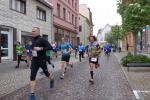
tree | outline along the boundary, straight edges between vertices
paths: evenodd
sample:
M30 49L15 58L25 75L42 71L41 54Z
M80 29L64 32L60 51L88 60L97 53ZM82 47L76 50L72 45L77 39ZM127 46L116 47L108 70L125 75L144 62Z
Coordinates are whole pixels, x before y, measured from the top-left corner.
M136 45L136 36L139 30L140 30L147 25L149 25L150 23L150 0L125 0L127 1L123 0L117 0L118 2L118 11L122 17L122 21L123 21L122 27L124 32L133 32L134 34L135 39L134 44ZM134 48L134 52L136 55L136 46Z
M122 40L123 35L121 26L117 25L111 27L111 31L108 33L107 33L106 37L106 41L110 42L108 41L110 41L114 44L117 44L118 46L118 42L121 38Z

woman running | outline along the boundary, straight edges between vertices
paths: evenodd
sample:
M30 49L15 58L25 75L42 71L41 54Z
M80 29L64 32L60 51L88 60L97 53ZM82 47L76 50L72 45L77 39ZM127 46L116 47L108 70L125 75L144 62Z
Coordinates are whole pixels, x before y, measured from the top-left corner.
M94 36L90 36L89 39L88 53L89 57L90 71L91 79L89 81L92 85L94 82L94 73L93 69L96 68L98 68L100 66L98 62L99 60L99 56L101 52L100 46L97 42L97 38Z

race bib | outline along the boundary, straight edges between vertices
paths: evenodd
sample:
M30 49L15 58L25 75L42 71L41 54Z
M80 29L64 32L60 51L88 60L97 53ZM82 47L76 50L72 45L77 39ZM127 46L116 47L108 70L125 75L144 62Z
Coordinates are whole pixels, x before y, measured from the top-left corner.
M32 55L33 57L37 57L37 51L32 51Z
M29 50L26 51L29 52Z
M93 62L97 62L97 58L91 58L92 63Z

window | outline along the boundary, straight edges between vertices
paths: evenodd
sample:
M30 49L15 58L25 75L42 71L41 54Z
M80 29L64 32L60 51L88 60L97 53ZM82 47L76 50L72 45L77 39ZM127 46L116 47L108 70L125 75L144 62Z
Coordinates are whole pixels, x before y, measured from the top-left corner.
M60 6L61 5L57 4L57 14L59 18L60 16Z
M74 26L74 15L72 13L72 23Z
M10 0L10 8L18 12L23 13L25 14L26 12L26 1L24 0Z
M79 1L75 0L75 10L77 10L77 2Z
M37 7L37 19L39 19L43 21L46 21L46 11L41 8Z
M67 15L68 22L72 22L69 20L71 20L70 16L70 12L68 10L68 17Z
M79 32L82 32L82 26L80 24L79 28Z
M63 8L63 19L66 20L66 10L67 9Z
M75 27L77 27L77 17L75 17Z
M74 7L74 0L72 0L72 7Z

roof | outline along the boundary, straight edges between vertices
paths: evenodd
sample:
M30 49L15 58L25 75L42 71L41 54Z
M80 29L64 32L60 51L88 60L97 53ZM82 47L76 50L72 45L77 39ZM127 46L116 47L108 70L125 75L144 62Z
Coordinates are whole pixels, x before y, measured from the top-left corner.
M53 8L53 4L48 1L49 0L35 0L37 1L48 7L52 9Z

